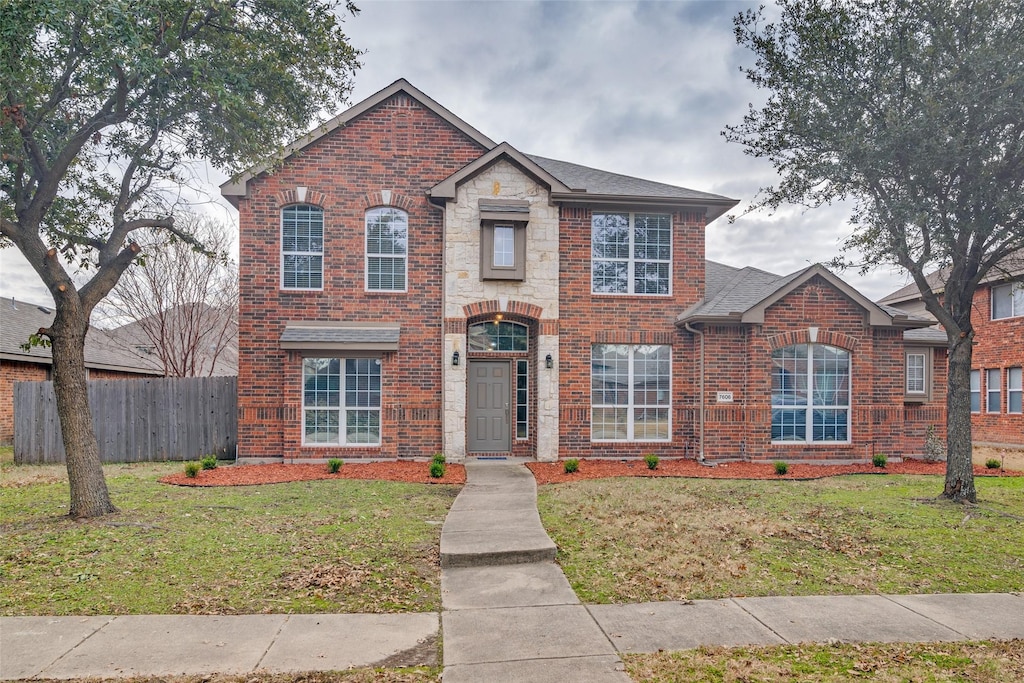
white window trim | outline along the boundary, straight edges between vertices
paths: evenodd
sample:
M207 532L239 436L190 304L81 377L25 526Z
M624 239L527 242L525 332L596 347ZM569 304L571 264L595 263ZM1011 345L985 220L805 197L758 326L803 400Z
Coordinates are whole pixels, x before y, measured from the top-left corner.
M1016 304L1018 296L1024 301L1024 283L1009 283L991 287L990 320L1005 320L1017 317L1024 317L1024 307L1018 311ZM997 296L997 292L1002 290L1008 290L1010 294L1011 306L1011 315L998 317L997 318L995 309Z
M314 406L306 406L304 386L302 388L302 404L300 428L302 446L312 448L381 448L383 441L382 406L372 407L353 407L352 410L373 411L378 413L378 423L380 431L379 440L375 442L347 443L346 418L348 408L345 404L345 386L346 374L344 370L349 357L331 356L316 356L316 358L324 358L332 360L338 360L341 367L339 393L339 406L334 407ZM314 411L334 411L338 413L338 423L339 437L338 442L329 443L310 441L306 440L305 418L307 410ZM304 365L306 358L302 358L301 371L302 381L304 385L305 379ZM380 396L383 404L383 385Z
M1001 369L995 368L986 368L985 373L985 414L998 414L1002 412L1002 395L1001 390L1002 384ZM992 373L999 373L999 379L995 384L995 392L992 391L992 386L991 379ZM994 392L998 395L998 403L993 411L991 404L991 397Z
M671 297L673 293L674 229L674 214L655 211L593 211L591 217L592 222L594 214L619 214L626 213L629 217L629 255L627 259L627 292L598 292L594 290L594 262L620 262L624 259L604 258L598 258L593 255L593 222L591 226L591 294L595 296L624 297ZM638 259L634 256L635 234L635 218L636 214L667 215L669 219L669 259L642 259L646 263L668 263L668 290L665 294L655 293L637 293L632 291L635 285L635 265Z
M409 223L409 215L407 211L391 206L379 206L367 209L364 213L364 291L371 293L401 293L408 292L409 282L409 256L410 252ZM404 214L406 218L406 251L401 257L403 261L403 280L406 287L399 289L371 288L369 281L370 258L396 258L400 255L393 254L369 253L369 226L368 219L371 213L384 210L392 210Z
M972 398L975 393L978 395L978 410L973 410L973 400L970 401L972 414L980 414L982 407L981 376L981 369L971 369L970 374L969 393ZM976 376L977 378L977 390L975 390L973 381Z
M818 346L830 346L823 344L810 343L793 345L795 346L804 345L808 347L807 360L808 394L807 403L800 405L771 405L771 411L778 409L800 409L805 410L805 433L807 437L803 441L793 440L771 440L772 445L785 446L789 445L798 446L813 445L846 444L852 443L852 398L854 392L853 360L851 351L837 347L832 347L846 352L849 364L849 384L847 394L847 403L843 405L813 406L813 387L812 387L814 348ZM846 440L828 440L814 441L813 436L813 413L816 408L828 410L846 410ZM772 424L770 420L769 429L770 435Z
M530 437L530 431L529 427L530 417L530 412L529 408L530 402L530 388L529 369L530 365L528 359L515 359L516 379L516 399L515 403L516 409L515 432L515 440L520 441L527 441ZM519 424L518 415L518 410L519 406L518 395L518 380L520 373L521 364L525 364L525 371L524 376L526 381L525 394L526 417L525 426L526 431L524 436L518 436L518 429Z
M923 351L907 351L905 355L905 394L912 396L926 396L928 393L928 354ZM910 389L910 357L921 357L921 389Z
M627 381L629 402L625 404L595 404L593 396L593 368L591 372L590 425L592 443L668 443L672 441L673 428L672 423L672 350L671 345L663 344L646 345L642 344L622 344L629 347L629 355ZM668 348L669 356L668 362L669 372L669 399L666 405L634 404L633 384L635 375L634 368L634 349L639 346L662 346ZM598 439L593 436L593 425L594 409L605 409L626 408L628 419L626 425L628 436L624 439ZM635 438L635 410L644 408L663 409L667 410L667 437L663 439L647 438ZM591 349L593 355L593 346L614 346L618 344L592 344Z
M1024 404L1021 411L1011 411L1011 393L1021 395L1023 405L1024 403L1024 370L1019 366L1006 368L1006 396L1007 414L1017 415L1024 414ZM1018 383L1016 387L1012 387L1010 382L1012 371L1016 371L1018 378Z
M323 291L326 277L325 260L325 247L324 243L326 239L326 213L323 208L312 204L300 204L283 206L279 212L279 228L278 232L279 242L279 253L280 257L279 264L279 289L286 292ZM322 249L318 252L310 251L284 251L284 210L298 206L309 206L320 210L323 221ZM285 285L285 255L298 256L317 256L321 257L320 287L290 287Z

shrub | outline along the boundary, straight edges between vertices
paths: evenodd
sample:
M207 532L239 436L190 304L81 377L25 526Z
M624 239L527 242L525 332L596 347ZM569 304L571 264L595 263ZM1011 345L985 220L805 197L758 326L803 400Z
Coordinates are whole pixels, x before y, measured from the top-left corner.
M575 458L571 458L564 461L563 465L563 469L566 474L569 474L577 472L579 468L579 460Z
M201 466L203 470L209 470L216 469L218 465L218 461L216 455L207 455L200 460Z
M186 476L190 478L195 478L200 470L202 465L198 462L191 461L193 462L187 462L184 469Z
M333 474L338 473L341 468L343 464L343 460L336 458L330 458L327 462L327 466L328 472Z
M1001 462L997 459L991 458L986 460L985 465L986 469L997 469L1001 467Z
M658 456L653 453L646 455L644 459L647 465L648 469L652 470L656 470L659 464L660 460Z
M443 453L439 452L433 455L432 462L437 463L443 464L442 465L446 463L446 457Z
M436 478L442 478L445 473L445 465L443 462L439 462L435 460L431 463L429 472L431 477Z
M887 464L887 456L883 453L877 453L872 456L872 461L873 465L877 468L885 468Z
M775 461L774 464L774 470L777 475L782 476L788 473L788 464L783 461Z

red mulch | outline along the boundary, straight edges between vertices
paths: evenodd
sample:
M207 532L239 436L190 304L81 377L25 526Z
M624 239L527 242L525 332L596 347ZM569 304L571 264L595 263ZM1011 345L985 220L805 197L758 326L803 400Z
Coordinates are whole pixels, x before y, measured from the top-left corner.
M843 465L805 464L788 463L788 473L782 477L775 473L773 463L736 462L719 464L713 467L702 466L694 460L661 460L656 470L650 470L643 460L618 461L580 459L578 471L569 475L564 472L562 462L552 463L527 462L538 484L569 482L578 480L628 476L713 478L724 479L776 479L803 480L850 474L912 474L945 475L945 462L934 463L908 459L900 463L888 463L885 468L874 467L871 463ZM991 470L975 465L974 476L1024 476L1022 472Z
M210 470L201 470L195 478L189 478L183 472L161 478L161 482L174 485L207 487L224 486L240 486L315 480L340 479L381 480L417 483L442 484L465 484L465 467L457 464L446 464L444 478L432 478L429 473L431 462L388 461L390 462L345 463L336 474L328 473L326 464L286 464L280 463L256 465L223 466Z
M539 484L567 482L578 480L629 476L737 479L776 479L805 480L848 474L915 474L944 475L946 464L909 460L899 463L890 463L883 469L870 464L846 465L790 464L785 476L775 475L773 463L733 462L706 468L693 460L662 460L656 470L651 471L643 460L618 461L581 459L577 473L564 474L563 463L527 463ZM201 470L195 478L186 477L183 472L159 479L164 483L183 486L240 486L313 480L336 479L380 480L436 484L465 484L465 467L457 464L447 464L444 478L429 477L429 462L390 461L365 463L346 462L337 474L328 474L326 464L280 464L222 466L212 470ZM975 476L1024 476L1024 472L990 470L980 466L974 466Z

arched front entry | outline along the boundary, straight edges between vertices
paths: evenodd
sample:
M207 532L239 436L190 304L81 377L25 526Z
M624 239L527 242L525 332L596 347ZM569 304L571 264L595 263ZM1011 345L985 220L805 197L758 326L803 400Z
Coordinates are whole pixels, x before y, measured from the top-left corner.
M469 455L495 453L533 456L534 452L530 437L536 402L532 388L535 384L536 352L536 324L530 321L506 320L502 314L468 323L466 343L468 368L467 383L466 448Z

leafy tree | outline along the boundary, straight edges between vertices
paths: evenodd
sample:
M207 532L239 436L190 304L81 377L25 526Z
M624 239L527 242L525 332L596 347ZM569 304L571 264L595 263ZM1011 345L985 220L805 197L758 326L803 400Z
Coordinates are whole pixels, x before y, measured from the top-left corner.
M744 70L748 79L768 95L761 108L752 105L742 123L723 130L726 139L744 144L749 155L770 160L782 178L778 184L761 190L753 208L775 209L787 202L814 207L845 198L854 200L853 231L843 250L863 253L862 270L893 263L912 275L927 307L947 332L949 357L947 404L948 452L944 496L956 500L976 500L971 461L969 376L975 332L971 320L974 294L979 284L1024 244L1024 4L1015 0L779 0L780 14L769 24L763 9L743 12L734 18L736 40L756 54L756 65ZM948 270L943 292L935 292L924 276L939 268Z
M54 385L67 456L72 517L90 517L114 511L104 479L87 400L83 348L90 315L141 251L132 234L141 229L166 230L189 243L197 240L174 223L172 206L179 203L191 160L202 159L233 173L267 158L278 143L305 129L321 111L334 109L349 93L359 53L349 45L330 0L0 0L0 238L22 252L53 295L57 317L43 334L52 344ZM71 278L77 269L86 272L81 287Z

